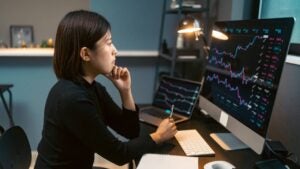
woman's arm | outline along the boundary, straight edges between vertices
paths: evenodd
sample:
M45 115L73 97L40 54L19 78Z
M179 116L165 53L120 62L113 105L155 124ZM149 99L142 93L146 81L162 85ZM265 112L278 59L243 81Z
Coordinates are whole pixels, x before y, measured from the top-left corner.
M97 92L97 93L100 99L101 112L104 116L105 120L104 118L105 123L117 132L122 135L128 138L134 138L138 136L140 127L139 126L139 119L138 114L139 108L135 105L134 111L126 108L125 109L124 105L122 109L113 101L111 97L105 89L104 87L99 84L98 83Z
M139 157L145 153L151 152L155 149L156 145L149 135L144 135L137 138L133 139L128 142L122 142L115 138L110 132L101 118L96 107L92 101L81 96L74 96L71 98L79 98L77 99L72 99L71 102L61 106L64 107L62 111L63 118L63 122L67 130L68 130L87 147L91 150L96 152L100 155L109 160L115 163L120 165L126 163L135 158Z
M116 87L118 90L120 94L123 106L127 109L130 110L135 111L135 104L134 99L132 95L131 84L131 76L129 70L125 67L121 67L115 66L110 74L105 77L108 77Z

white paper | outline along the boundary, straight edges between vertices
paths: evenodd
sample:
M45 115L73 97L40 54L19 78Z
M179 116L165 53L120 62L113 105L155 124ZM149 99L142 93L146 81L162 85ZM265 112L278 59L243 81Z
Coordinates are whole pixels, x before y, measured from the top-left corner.
M198 169L198 157L194 157L178 156L174 155L154 154L145 154L140 161L139 166L138 164L137 169L186 169Z

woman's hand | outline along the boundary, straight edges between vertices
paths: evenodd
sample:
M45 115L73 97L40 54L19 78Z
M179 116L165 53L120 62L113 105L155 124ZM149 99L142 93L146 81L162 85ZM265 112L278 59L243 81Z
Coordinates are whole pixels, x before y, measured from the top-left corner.
M155 132L150 135L154 141L158 144L162 143L163 142L172 138L176 134L177 130L177 128L175 124L173 119L171 118L167 118L162 121Z
M111 73L105 76L111 80L118 90L119 90L123 106L127 109L130 110L135 111L136 109L134 99L132 95L131 86L131 78L129 70L125 67L125 68L117 66L114 66L114 67Z
M114 66L114 67L111 73L106 75L113 83L120 92L126 92L130 91L131 87L131 78L129 70L125 67Z

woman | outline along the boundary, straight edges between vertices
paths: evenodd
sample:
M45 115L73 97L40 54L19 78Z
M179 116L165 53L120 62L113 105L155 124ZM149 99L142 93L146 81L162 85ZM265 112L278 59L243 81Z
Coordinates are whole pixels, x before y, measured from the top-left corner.
M62 20L58 27L56 37L54 57L54 68L58 81L52 88L48 96L45 108L44 123L42 137L38 147L38 157L36 162L35 169L70 169L78 168L85 169L92 168L95 153L117 164L122 165L154 149L158 143L159 144L173 137L177 130L173 120L165 119L160 125L155 132L149 135L139 136L138 108L135 104L131 90L131 78L130 73L126 67L118 67L115 63L117 51L112 42L112 40L109 22L99 14L92 12L80 10L68 13ZM115 104L103 86L94 80L99 74L104 76L111 80L120 93L122 104L122 109ZM121 142L110 133L106 126L108 126L131 140L127 142Z

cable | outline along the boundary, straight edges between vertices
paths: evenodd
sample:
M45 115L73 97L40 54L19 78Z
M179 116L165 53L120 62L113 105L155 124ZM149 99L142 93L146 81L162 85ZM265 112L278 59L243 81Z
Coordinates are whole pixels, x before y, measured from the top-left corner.
M268 149L269 150L271 150L269 151L279 159L283 161L290 155L289 153L286 157L281 154L278 153L274 151L270 145L269 146L268 139L265 143L265 144Z
M283 155L273 150L273 149L269 143L270 142L274 140L268 139L267 138L265 144L269 151L277 158L282 161L282 162L287 163L291 162L297 165L298 161L298 159L297 155L293 154L295 153L288 152L286 156ZM285 149L284 146L283 148Z

